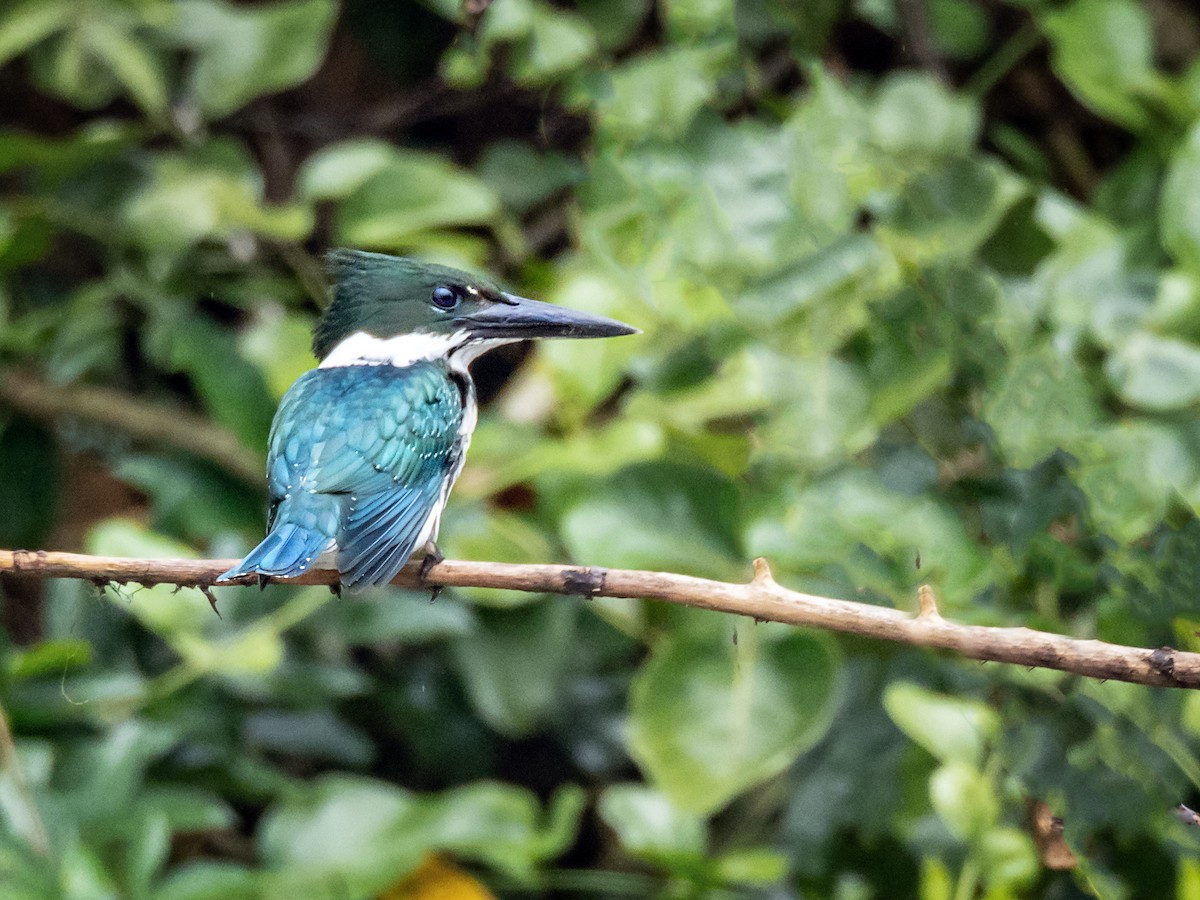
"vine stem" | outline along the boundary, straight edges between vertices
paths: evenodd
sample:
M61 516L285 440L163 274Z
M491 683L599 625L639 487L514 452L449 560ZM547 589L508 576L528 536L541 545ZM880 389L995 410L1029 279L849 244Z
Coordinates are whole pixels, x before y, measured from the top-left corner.
M402 587L480 587L566 595L653 599L782 623L950 651L972 659L1058 670L1082 676L1166 687L1200 687L1200 654L1165 647L1152 650L1071 637L1020 627L998 627L960 624L941 616L932 588L919 589L917 614L865 603L811 595L784 587L774 580L766 559L754 560L754 575L748 583L729 583L672 573L555 565L533 565L445 560L431 567L422 581L417 561L409 564L392 583ZM99 584L132 582L206 588L237 560L136 559L92 556L52 551L0 550L0 571L22 576L84 579ZM314 570L296 578L271 580L281 584L334 585L338 574L330 570ZM231 584L257 584L252 575Z

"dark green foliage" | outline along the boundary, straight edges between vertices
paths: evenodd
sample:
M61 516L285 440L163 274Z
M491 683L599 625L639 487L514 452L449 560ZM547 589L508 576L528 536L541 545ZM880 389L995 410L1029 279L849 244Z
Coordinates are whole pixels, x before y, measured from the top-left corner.
M441 535L448 556L641 567L741 581L763 554L785 585L911 610L919 584L933 585L946 615L967 623L1032 627L1137 646L1200 649L1200 38L1196 10L1181 0L858 0L493 1L476 23L454 2L15 0L0 7L0 358L54 385L94 384L206 418L219 436L262 454L273 411L289 385L313 364L310 329L327 300L320 257L332 245L418 256L489 276L517 292L632 323L644 336L500 352L477 365L486 406ZM1200 837L1171 807L1200 804L1200 699L759 624L677 606L476 590L335 600L325 589L217 589L220 620L197 591L3 579L0 696L20 765L0 745L0 895L6 898L339 898L587 893L602 897L1200 897ZM177 454L154 434L15 401L0 417L0 543L128 556L236 556L261 538L263 496L215 462ZM1032 800L1062 818L1075 869L1047 870L1028 824Z

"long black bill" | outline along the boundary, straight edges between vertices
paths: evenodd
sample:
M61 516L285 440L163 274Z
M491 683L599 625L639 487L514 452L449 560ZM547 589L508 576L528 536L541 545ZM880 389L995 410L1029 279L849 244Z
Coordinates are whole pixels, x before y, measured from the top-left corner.
M601 338L641 333L638 329L616 320L517 296L503 293L500 301L489 305L484 309L462 317L459 321L473 334L483 338L515 339L538 338Z

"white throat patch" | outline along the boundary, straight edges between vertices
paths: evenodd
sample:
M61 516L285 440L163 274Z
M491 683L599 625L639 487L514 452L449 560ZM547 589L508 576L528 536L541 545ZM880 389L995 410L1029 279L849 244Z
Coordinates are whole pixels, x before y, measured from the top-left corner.
M400 335L390 338L380 338L364 332L357 332L339 342L320 364L318 368L326 368L365 365L387 365L403 367L422 361L446 359L454 370L465 374L471 362L489 349L511 342L507 339L468 341L465 331L457 331L450 334L416 333Z

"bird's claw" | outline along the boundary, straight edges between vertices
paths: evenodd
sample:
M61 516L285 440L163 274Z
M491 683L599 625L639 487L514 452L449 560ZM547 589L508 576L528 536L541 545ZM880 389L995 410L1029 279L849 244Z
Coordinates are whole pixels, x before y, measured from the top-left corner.
M427 584L427 578L432 568L446 559L435 544L431 544L420 566L418 575L420 583L424 586L431 587L431 595L430 602L434 602L439 596L444 586L437 584L431 586Z

